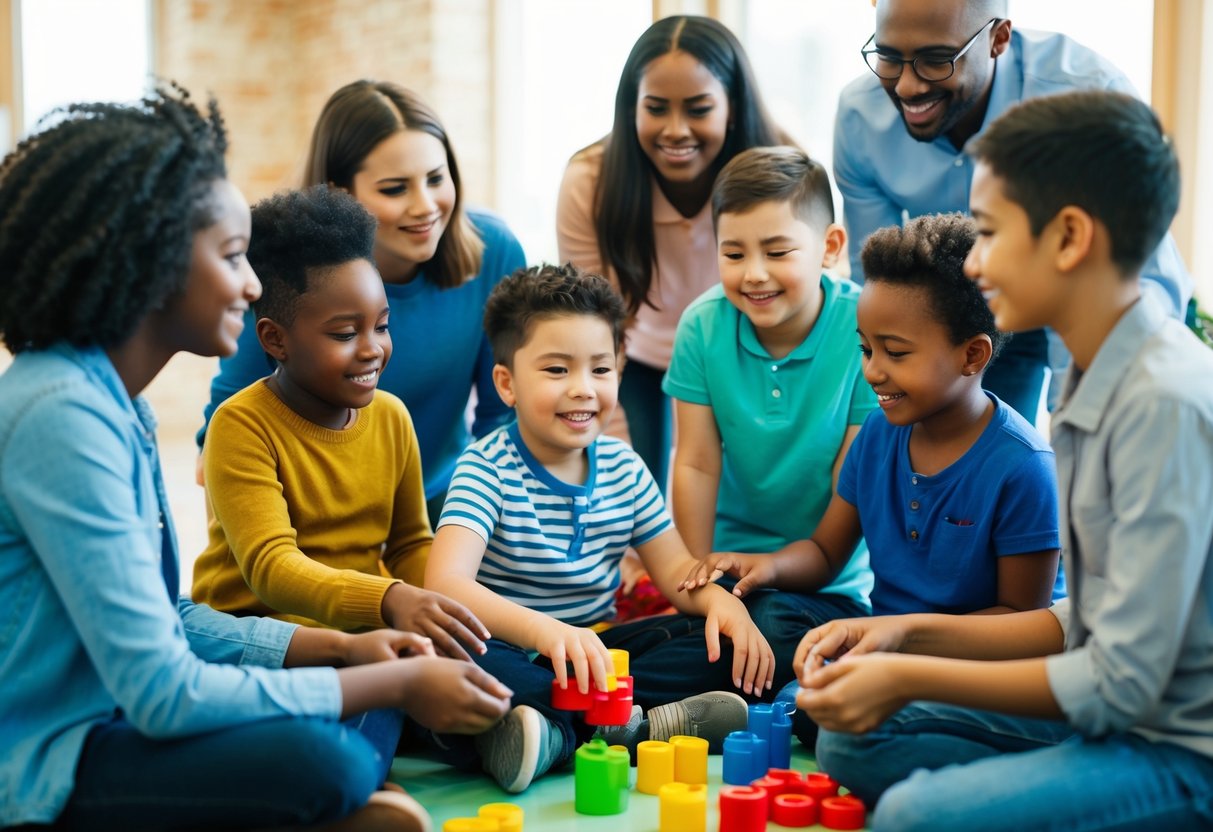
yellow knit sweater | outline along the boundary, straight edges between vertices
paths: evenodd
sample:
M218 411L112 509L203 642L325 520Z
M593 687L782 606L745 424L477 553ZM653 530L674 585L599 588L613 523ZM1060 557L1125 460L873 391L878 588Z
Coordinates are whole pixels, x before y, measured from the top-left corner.
M207 497L213 509L208 546L194 564L193 600L231 613L265 615L302 624L347 630L386 626L380 613L383 596L396 578L421 587L432 538L426 508L417 438L406 408L396 396L380 390L346 430L333 431L311 423L284 405L261 379L227 400L214 414L206 435L204 457Z

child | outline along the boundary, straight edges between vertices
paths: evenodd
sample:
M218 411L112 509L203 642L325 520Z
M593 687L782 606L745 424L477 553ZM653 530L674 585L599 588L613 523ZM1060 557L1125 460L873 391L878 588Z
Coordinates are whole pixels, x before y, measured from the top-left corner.
M671 524L655 482L634 451L619 440L600 436L616 403L618 377L616 361L626 311L606 280L567 266L534 268L516 273L497 287L486 308L485 325L497 362L493 376L502 400L515 409L517 420L470 447L460 459L427 568L426 586L466 603L495 633L487 652L475 661L512 682L514 708L505 722L476 741L485 768L507 791L520 791L550 767L567 761L589 730L569 712L550 707L552 680L605 690L611 663L607 648L628 649L637 708L628 727L609 733L612 741L628 745L681 733L703 736L718 748L727 732L745 728L746 702L737 694L701 692L731 685L754 694L771 684L771 652L740 601L715 586L700 594L679 596L680 615L656 616L595 632L592 627L611 618L621 556L628 546L635 547L658 587L672 595L677 581L694 562ZM719 643L721 634L732 639L732 649Z
M677 400L678 437L674 471L673 513L678 530L692 554L701 559L716 551L770 554L798 545L815 529L830 500L833 479L860 425L877 403L864 379L853 337L858 286L822 273L845 251L845 231L833 222L833 207L826 169L796 148L753 148L738 155L720 174L713 197L722 285L709 290L689 307L681 323L664 389ZM871 576L863 549L842 568L815 584L813 594L759 592L746 599L751 614L772 645L777 660L775 678L780 688L792 679L792 655L806 629L834 618L867 614Z
M156 447L154 417L140 393L177 351L229 356L236 347L244 313L261 289L244 256L251 232L247 203L225 176L226 132L214 101L204 116L178 88L160 88L137 105L81 104L69 107L53 125L19 145L0 169L0 333L16 359L0 379L0 743L0 826L40 825L137 830L292 827L429 829L425 811L402 794L380 791L395 746L380 748L336 720L374 709L405 709L434 729L479 732L501 717L510 692L471 663L431 656L427 639L389 629L355 636L252 617L238 619L178 597L178 555Z
M918 615L832 622L813 634L799 702L822 727L817 762L868 803L877 802L873 829L1196 829L1213 824L1213 569L1213 515L1207 508L1213 485L1213 355L1141 289L1137 273L1166 231L1178 205L1178 168L1173 150L1149 107L1125 95L1086 91L1035 99L1006 112L972 147L978 161L970 197L979 237L965 267L986 294L1000 330L1054 327L1075 359L1051 431L1057 458L1065 565L1072 595L1051 608L991 617Z
M473 437L481 437L510 418L492 386L492 357L482 329L483 305L495 284L526 262L521 246L502 220L489 212L467 207L458 164L448 135L437 114L413 92L390 82L359 80L338 89L327 101L314 127L302 187L329 184L350 192L377 220L373 260L393 311L388 327L398 354L409 358L395 362L379 380L378 387L401 398L415 422L430 523L436 523L457 457ZM222 361L204 417L208 420L220 403L274 369L257 343L252 319L248 319L238 355ZM476 389L474 419L469 432L465 417L471 390Z
M429 636L441 653L466 660L461 643L481 652L487 632L463 606L420 588L432 537L426 511L418 443L407 411L398 398L375 387L392 357L388 301L372 260L376 222L351 195L322 184L306 191L281 193L254 206L249 261L264 283L262 297L254 304L260 348L277 361L276 371L227 400L213 416L204 457L208 497L213 510L208 547L195 562L193 600L236 615L268 615L303 624L348 630L388 626Z
M1057 494L1052 450L1024 418L981 387L983 374L1004 340L978 288L964 276L964 262L975 238L973 223L959 214L919 217L903 227L882 228L869 237L861 253L867 280L859 297L857 316L865 379L877 394L883 412L873 412L849 450L830 504L811 537L774 556L725 555L709 557L697 574L701 581L726 572L740 578L734 591L743 596L762 586L809 591L840 569L862 537L868 544L874 581L871 599L875 615L922 612L991 614L1041 608L1065 594L1058 572ZM808 720L796 720L797 735L811 746L815 732ZM777 698L792 702L799 688L793 680Z

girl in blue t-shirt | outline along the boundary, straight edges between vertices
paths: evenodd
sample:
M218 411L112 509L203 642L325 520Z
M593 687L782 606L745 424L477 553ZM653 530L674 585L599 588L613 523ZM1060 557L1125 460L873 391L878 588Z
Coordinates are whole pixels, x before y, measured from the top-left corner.
M338 89L326 103L314 128L302 185L329 184L351 192L378 221L374 258L388 294L394 359L384 370L378 386L403 399L414 421L420 445L426 497L432 522L437 520L457 457L468 443L506 421L509 412L492 386L492 359L482 329L484 303L497 282L526 263L522 248L504 223L493 214L465 208L458 165L447 134L436 114L412 92L392 83L360 80ZM236 357L222 361L204 414L207 420L222 401L274 369L259 347L250 316ZM465 418L472 390L477 399L470 433Z
M430 828L422 806L398 791L382 790L399 736L402 708L431 729L482 732L505 714L511 692L472 663L434 656L428 639L389 629L353 635L250 616L239 619L179 597L179 558L156 445L154 416L141 393L177 352L226 357L236 349L245 310L262 289L245 257L251 232L249 207L225 174L226 132L215 102L202 113L181 89L167 86L132 105L73 104L47 129L21 143L0 169L0 335L16 358L0 378L0 746L0 825L134 830L290 828L364 829L375 823L400 830Z
M883 228L869 237L862 251L866 282L856 308L865 379L876 392L882 412L869 415L845 458L833 498L813 535L769 556L715 552L687 577L680 588L693 589L728 573L738 579L734 591L741 597L763 586L807 592L828 584L847 562L861 538L867 541L874 581L871 599L874 615L920 612L991 614L1041 608L1065 594L1058 568L1059 546L1057 489L1053 454L1046 441L1023 418L981 387L981 377L1007 336L999 332L978 287L964 276L963 264L976 236L972 221L959 214L919 217L906 225ZM802 643L795 660L797 676L807 647ZM778 698L795 699L795 681Z

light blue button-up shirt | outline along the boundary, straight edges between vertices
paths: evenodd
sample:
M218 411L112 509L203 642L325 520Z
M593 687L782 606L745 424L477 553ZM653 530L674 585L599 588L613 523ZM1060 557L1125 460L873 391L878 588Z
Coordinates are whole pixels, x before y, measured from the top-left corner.
M1213 354L1177 321L1169 319L1152 299L1145 296L1118 321L1085 373L1070 371L1061 408L1054 414L1051 435L1057 459L1063 557L1071 597L1051 607L1066 632L1066 651L1045 660L1050 686L1067 719L1083 734L1093 736L1129 731L1213 757Z
M866 238L879 227L902 224L903 218L958 211L967 213L975 160L942 135L927 144L914 139L905 128L902 117L875 75L866 71L841 92L834 133L834 175L843 198L853 278L863 280L859 253ZM1127 78L1103 57L1058 33L1013 30L1008 50L998 58L984 122L977 135L1011 106L1023 100L1081 89L1104 89L1136 94ZM1143 287L1166 305L1172 315L1183 318L1194 285L1169 234L1142 270Z
M295 626L268 619L232 617L176 597L177 551L161 475L151 410L140 397L132 401L104 351L63 346L19 354L0 380L0 750L0 826L54 821L70 797L76 764L90 727L120 711L140 731L152 738L184 737L285 714L338 718L342 701L336 672L332 668L280 669Z

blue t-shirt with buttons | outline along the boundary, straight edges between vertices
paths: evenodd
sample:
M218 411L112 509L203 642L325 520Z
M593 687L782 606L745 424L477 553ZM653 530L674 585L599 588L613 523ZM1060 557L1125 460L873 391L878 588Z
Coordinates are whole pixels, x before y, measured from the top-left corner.
M871 413L848 453L838 480L838 495L856 507L870 552L870 565L876 581L871 596L874 615L932 612L964 614L997 604L997 558L1059 548L1058 504L1054 455L1046 441L1021 416L988 392L996 408L992 419L973 446L954 463L931 477L916 473L910 465L909 442L912 427L891 425L881 412ZM1065 596L1064 576L1059 571L1053 594L1054 601Z
M671 363L663 384L664 392L680 400L711 407L722 442L722 467L713 544L715 551L772 552L813 533L833 495L833 467L848 427L861 424L877 406L876 397L863 378L856 326L856 306L860 289L855 283L822 274L823 303L818 318L806 338L786 356L775 360L760 342L752 322L726 297L720 285L708 290L687 308L679 322ZM866 604L871 582L866 550L861 542L850 562L825 591L847 596Z

